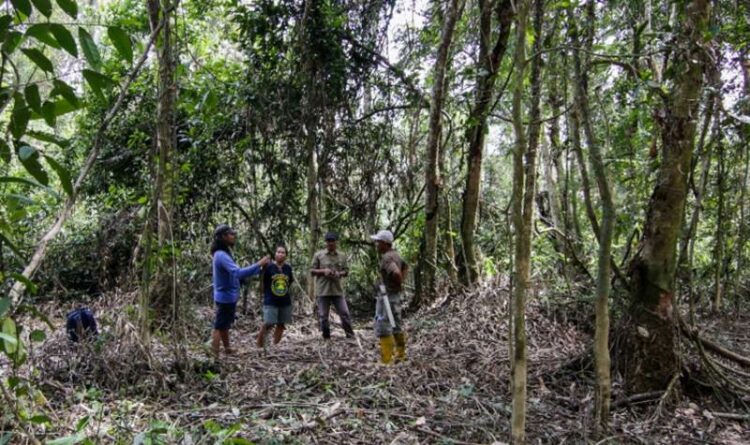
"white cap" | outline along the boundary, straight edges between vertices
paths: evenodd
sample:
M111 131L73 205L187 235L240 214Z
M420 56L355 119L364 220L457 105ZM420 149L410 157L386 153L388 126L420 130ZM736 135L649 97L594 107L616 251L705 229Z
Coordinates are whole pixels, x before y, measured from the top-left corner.
M392 244L394 240L394 237L391 231L387 230L381 230L376 234L371 236L372 241L381 241L390 244Z

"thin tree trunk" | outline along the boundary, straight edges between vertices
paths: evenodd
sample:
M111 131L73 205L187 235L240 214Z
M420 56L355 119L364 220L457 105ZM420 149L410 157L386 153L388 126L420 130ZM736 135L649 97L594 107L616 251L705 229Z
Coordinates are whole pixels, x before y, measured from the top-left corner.
M695 118L703 85L703 74L705 63L705 38L710 7L709 0L694 0L680 5L678 27L671 68L667 72L672 88L664 99L664 107L658 114L661 118L662 155L654 190L649 203L644 229L638 250L630 265L631 293L631 304L625 326L625 345L621 364L627 387L634 392L644 392L665 388L679 369L675 335L676 326L673 311L677 242L682 223L687 193L687 179L691 164L695 132Z
M575 112L583 126L584 134L589 151L589 157L598 187L602 209L602 217L600 231L597 235L599 241L598 270L596 281L596 314L594 350L596 364L597 386L595 402L595 427L598 434L608 429L611 388L609 344L609 303L611 267L611 248L614 231L615 215L614 204L600 145L594 133L588 98L588 66L582 66L577 24L573 6L568 6L568 14L570 31L573 47L576 105ZM593 32L594 20L594 3L590 0L587 2L588 24ZM590 201L586 206L592 208ZM591 225L596 227L595 219Z
M528 147L523 120L522 100L524 89L524 80L526 68L526 29L530 0L518 0L516 4L516 35L514 60L512 111L512 118L515 137L513 156L512 217L515 238L514 246L515 256L513 299L513 346L511 386L512 392L511 437L514 445L525 444L527 377L527 354L525 324L525 302L530 276L531 224L531 209L523 207L527 201L526 196L531 191L533 201L533 168L524 169L524 158ZM531 183L532 190L524 189ZM531 174L531 179L525 176Z
M479 270L474 243L474 236L480 197L480 189L484 148L487 129L487 117L492 103L501 59L506 51L513 15L512 0L479 0L480 22L479 36L480 34L477 82L475 92L475 101L468 120L467 137L469 143L467 176L464 194L461 227L461 237L465 263L463 278L466 284L475 283L479 276ZM489 47L492 35L492 15L494 9L497 16L497 39L491 53Z
M445 13L440 45L437 52L433 75L433 87L430 111L429 128L427 147L425 177L426 190L425 197L425 252L422 263L422 276L423 280L420 293L415 296L414 308L434 299L436 290L438 225L439 221L439 201L440 189L442 185L438 170L438 162L442 129L441 116L445 93L446 74L449 58L449 54L456 23L462 12L463 6L463 0L451 0Z
M724 242L724 236L725 200L724 187L726 171L724 151L720 126L721 110L717 109L715 113L712 140L717 146L718 161L717 180L717 206L714 259L714 287L712 303L712 311L719 312L722 304L723 286Z

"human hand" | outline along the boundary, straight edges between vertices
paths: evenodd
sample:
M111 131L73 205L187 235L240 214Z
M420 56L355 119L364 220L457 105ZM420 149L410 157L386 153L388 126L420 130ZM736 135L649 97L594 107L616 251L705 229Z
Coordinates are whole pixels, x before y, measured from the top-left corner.
M267 265L270 261L270 260L269 256L263 256L258 262L259 266L261 266L262 267Z

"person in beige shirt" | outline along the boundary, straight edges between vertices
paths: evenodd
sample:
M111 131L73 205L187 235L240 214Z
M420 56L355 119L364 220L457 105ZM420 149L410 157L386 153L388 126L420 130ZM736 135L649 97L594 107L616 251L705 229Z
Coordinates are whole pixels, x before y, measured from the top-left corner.
M380 230L377 234L370 236L380 256L379 273L385 295L381 295L376 302L375 332L380 341L381 357L382 363L387 364L393 362L395 352L395 361L400 362L406 360L406 334L403 328L402 317L403 282L409 266L393 248L394 236L390 230ZM394 325L391 325L384 300L387 299Z
M318 315L321 333L324 339L330 339L330 326L329 317L331 304L333 305L341 320L341 323L347 338L354 338L354 333L341 279L348 275L348 262L346 256L337 250L338 235L332 231L325 234L326 249L317 252L314 256L311 268L311 273L315 278L315 293L317 297Z

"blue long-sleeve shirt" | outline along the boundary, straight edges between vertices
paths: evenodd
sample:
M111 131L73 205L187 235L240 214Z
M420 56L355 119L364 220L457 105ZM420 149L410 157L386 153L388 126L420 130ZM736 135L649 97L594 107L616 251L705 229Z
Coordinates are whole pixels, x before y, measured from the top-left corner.
M222 250L218 250L214 253L213 260L213 289L214 301L218 303L235 303L238 301L240 288L240 280L254 275L258 275L260 271L260 267L256 265L252 265L244 268L239 267L228 252Z

